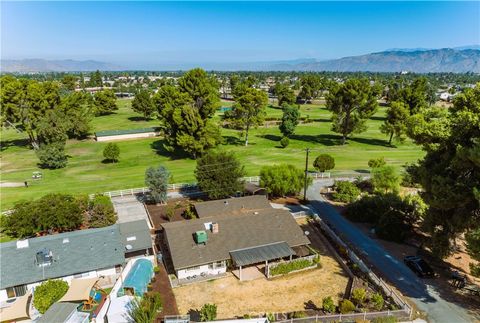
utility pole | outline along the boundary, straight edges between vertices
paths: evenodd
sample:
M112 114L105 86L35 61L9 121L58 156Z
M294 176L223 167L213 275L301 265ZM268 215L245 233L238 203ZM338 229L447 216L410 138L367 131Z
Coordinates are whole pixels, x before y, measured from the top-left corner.
M306 193L307 189L308 177L308 160L310 148L306 148L306 157L305 170L304 187L304 195L303 200L306 201L307 201Z

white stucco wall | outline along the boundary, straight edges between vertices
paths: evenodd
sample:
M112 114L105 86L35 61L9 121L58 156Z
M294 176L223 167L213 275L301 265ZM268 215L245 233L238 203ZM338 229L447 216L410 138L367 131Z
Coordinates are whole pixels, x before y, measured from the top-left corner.
M111 267L111 268L104 269L96 271L93 271L82 273L82 277L76 277L79 278L90 278L103 276L108 277L112 277L116 276L116 272L115 267ZM0 303L8 300L8 297L6 289L2 289L1 291L0 289ZM72 274L68 276L60 277L54 279L61 279L65 281L69 284L71 283L71 280L75 278ZM27 290L33 291L37 285L38 286L39 285L43 282L41 281L33 283L27 285Z
M201 265L203 266L194 267L186 269L177 270L177 278L179 279L183 279L194 276L201 276L202 274L211 275L216 275L221 274L226 272L226 265L224 265L220 267L213 268L209 268L209 265Z
M123 140L129 139L146 138L152 137L159 136L159 132L150 132L146 133L129 134L117 135L107 136L95 137L98 142L110 141Z

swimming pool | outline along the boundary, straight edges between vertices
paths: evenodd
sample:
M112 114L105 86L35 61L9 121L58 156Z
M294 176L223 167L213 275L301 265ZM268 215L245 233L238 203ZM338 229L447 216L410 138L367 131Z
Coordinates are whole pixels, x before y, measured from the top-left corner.
M139 259L134 262L131 269L127 275L117 295L119 297L133 292L134 295L141 296L147 291L147 286L151 280L153 273L153 266L152 262L147 259Z

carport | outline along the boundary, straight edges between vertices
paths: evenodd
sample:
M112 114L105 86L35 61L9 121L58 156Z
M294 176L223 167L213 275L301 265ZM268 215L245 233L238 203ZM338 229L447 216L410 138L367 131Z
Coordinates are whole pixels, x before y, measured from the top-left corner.
M261 263L265 261L265 268L268 268L268 261L282 259L287 257L291 260L293 255L295 255L295 251L284 241L274 243L230 251L230 255L233 262L239 269L239 278L242 282L242 267ZM268 276L268 273L265 274Z

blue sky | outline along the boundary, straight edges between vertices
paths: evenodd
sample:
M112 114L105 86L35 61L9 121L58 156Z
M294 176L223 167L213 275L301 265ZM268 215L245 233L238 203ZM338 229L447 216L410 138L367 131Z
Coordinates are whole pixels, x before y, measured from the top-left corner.
M438 48L480 44L480 2L474 2L5 2L1 1L1 58L93 59L111 62L131 67L152 67L162 64L213 62L219 63L282 60L300 58L328 59L380 51L390 48Z

